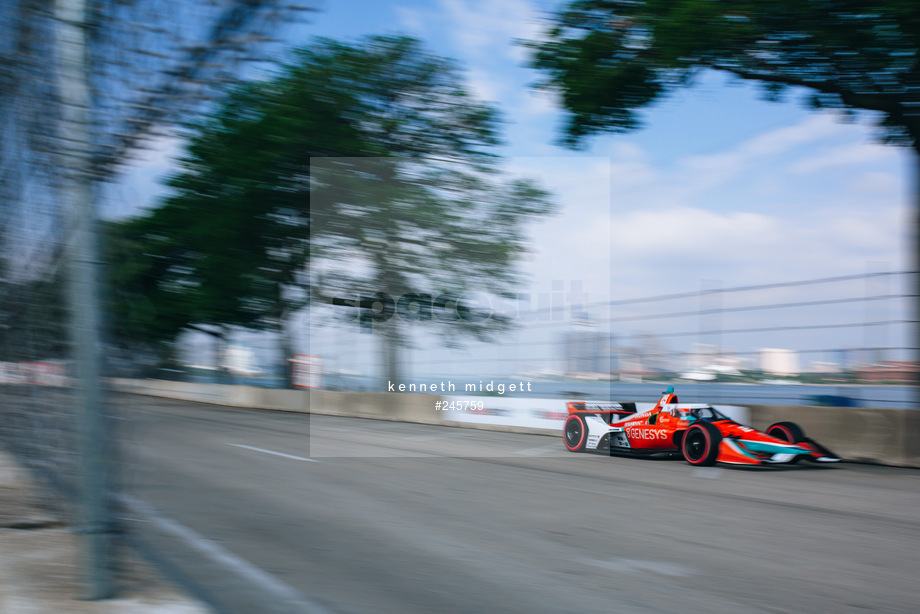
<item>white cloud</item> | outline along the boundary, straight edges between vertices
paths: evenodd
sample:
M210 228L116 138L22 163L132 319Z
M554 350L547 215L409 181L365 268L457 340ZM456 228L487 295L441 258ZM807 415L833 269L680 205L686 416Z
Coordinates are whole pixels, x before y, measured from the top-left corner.
M409 31L417 34L421 34L425 32L425 18L422 12L412 8L401 6L397 6L395 9L397 20L401 27Z
M544 117L558 111L560 107L559 99L560 97L558 93L550 91L529 88L523 91L524 104L520 106L517 110L532 118Z
M852 183L853 189L875 195L882 194L895 194L904 187L901 178L890 172L865 172L854 177Z
M848 125L841 122L838 116L834 113L818 113L810 116L796 125L779 128L754 137L741 144L739 150L753 158L786 153L801 145L839 135L847 130Z
M659 173L648 160L647 153L638 145L630 141L617 139L611 143L608 150L611 157L610 168L612 195L616 203L621 192L634 190L639 187L649 186L659 179Z
M627 190L632 191L639 187L647 186L655 182L659 175L655 169L647 163L642 161L628 161L624 162L613 162L611 165L611 178L614 197Z
M765 215L741 212L723 214L687 207L633 211L613 218L613 241L630 259L635 258L651 263L704 263L723 259L721 252L736 253L748 252L758 244L768 243L776 235L777 221Z
M552 165L545 170L566 207L562 215L547 222L541 262L554 269L582 270L603 265L597 255L612 256L613 287L617 296L637 297L697 289L702 279L718 279L727 287L753 283L827 277L865 271L868 262L888 262L892 268L903 268L910 239L906 205L896 163L897 149L865 144L870 130L864 126L840 124L830 114L809 117L795 125L768 131L715 154L691 157L673 167L655 162L636 140L612 139L606 147L609 158L594 158L592 164L606 164L606 174L578 172L572 166ZM602 181L603 175L610 178L611 217L604 220L572 205L587 201L586 184ZM788 160L799 155L806 168L823 166L829 171L818 180L804 181L803 174ZM871 170L855 174L852 169L872 163Z
M541 278L590 278L595 288L610 286L606 276L612 272L616 293L636 297L698 288L701 279L719 279L728 287L759 281L785 281L862 272L870 260L900 266L907 241L906 211L896 177L889 173L865 173L857 178L866 189L888 187L867 200L865 191L852 190L852 181L830 180L819 201L808 201L788 179L794 175L786 165L752 163L736 169L740 185L749 185L750 199L739 201L719 185L706 186L687 180L685 169L669 170L650 161L646 151L634 141L618 140L609 145L610 158L515 158L512 168L546 179L547 186L559 196L563 212L540 223L533 233L537 250L531 269ZM797 143L819 144L840 134L823 121L806 121L804 134L791 130L774 131L732 149L766 155L799 150ZM767 195L757 190L764 176L777 184Z
M844 147L828 148L821 151L816 155L801 160L792 165L791 170L797 173L809 173L844 166L862 165L882 160L896 155L892 147L874 143L857 143Z
M520 157L511 159L510 172L539 178L558 197L560 208L559 213L539 221L531 231L534 251L527 269L537 288L549 280L580 280L593 296L592 300L602 300L609 296L611 256L610 177L609 159L600 157Z
M495 102L501 98L503 93L503 87L494 81L488 72L476 69L467 71L467 83L473 95L479 100Z
M633 142L622 139L618 139L610 143L609 150L609 155L614 158L620 160L646 160L648 157L647 152L638 145Z
M464 55L475 57L497 52L517 61L523 60L527 53L513 42L518 39L531 39L537 37L541 31L537 13L533 6L525 0L439 0L440 5L453 25L452 34L456 43Z
M843 247L848 253L859 254L863 260L888 259L895 257L898 240L905 229L901 223L907 216L907 207L884 206L858 210L844 210L827 216L826 229L828 240Z
M910 225L906 223L908 207L894 157L902 155L897 149L865 144L870 130L865 126L839 124L830 114L810 117L794 125L765 132L716 154L691 158L697 165L691 173L686 163L670 167L655 161L637 140L612 139L604 147L610 158L552 158L530 163L530 172L545 178L563 203L563 212L541 224L535 236L541 254L534 264L541 275L559 275L561 271L613 271L616 293L636 297L697 289L701 279L719 279L728 287L753 283L827 277L866 271L866 262L886 262L896 269L905 266ZM788 159L825 160L835 150L842 152L832 159L851 162L847 165L829 164L822 178L805 180ZM855 174L853 170L872 163L871 170ZM612 266L602 260L612 256Z
M720 279L727 285L743 285L750 279L765 281L784 281L864 272L867 262L887 262L894 266L900 262L906 207L894 205L871 210L848 209L814 212L806 216L775 216L746 212L719 213L690 207L655 208L616 214L612 221L612 240L615 255L614 268L616 278L623 287L629 287L631 296L655 295L663 286L691 291L703 279Z
M852 126L840 123L834 113L818 113L809 117L795 125L779 128L753 137L741 143L731 150L714 154L690 156L679 162L689 181L699 189L706 189L724 183L755 164L780 155L787 154L808 144L845 134Z

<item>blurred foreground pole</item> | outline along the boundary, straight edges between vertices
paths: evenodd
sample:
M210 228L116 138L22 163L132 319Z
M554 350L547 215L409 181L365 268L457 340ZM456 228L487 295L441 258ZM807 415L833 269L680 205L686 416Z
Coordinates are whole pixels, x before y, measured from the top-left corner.
M60 137L63 169L62 191L66 213L66 241L73 359L76 365L81 483L79 487L85 598L91 600L108 598L113 592L108 558L110 521L107 500L108 483L106 450L108 442L105 430L103 398L100 378L101 352L98 266L93 184L90 168L91 160L89 65L87 45L86 0L55 0L55 17L57 21L56 45L61 113Z
M909 320L912 320L913 331L909 334L913 340L911 353L908 357L908 361L914 361L914 398L915 408L920 409L920 141L918 141L910 155L912 170L912 192L914 200L910 220L912 224L912 232L908 236L912 242L912 261L908 269L911 276L910 285L911 300Z

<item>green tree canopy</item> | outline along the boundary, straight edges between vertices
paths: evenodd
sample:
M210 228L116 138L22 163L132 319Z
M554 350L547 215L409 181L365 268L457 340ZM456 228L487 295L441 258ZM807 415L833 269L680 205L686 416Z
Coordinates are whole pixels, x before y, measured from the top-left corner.
M396 297L408 291L461 293L469 287L490 291L508 291L517 278L515 265L525 246L523 230L526 221L551 210L548 194L527 180L507 180L499 170L499 119L496 110L472 98L455 63L428 53L417 40L404 37L373 37L351 44L322 39L302 49L271 79L251 82L231 92L214 117L192 127L186 155L180 161L181 171L169 181L173 194L142 217L125 223L130 237L148 258L141 266L151 285L144 291L165 327L175 334L188 327L229 326L281 330L287 318L311 298L384 292ZM395 320L381 325L389 367L397 369L396 351L406 337ZM449 330L483 337L506 321L458 321Z
M863 109L878 112L883 140L920 149L920 3L909 0L887 0L872 2L837 0L755 0L745 1L689 0L575 0L556 14L544 40L528 43L534 51L531 65L544 73L543 86L560 92L569 115L564 141L577 146L590 133L631 130L639 124L636 110L645 107L676 89L688 85L700 70L715 69L761 83L769 97L776 97L786 87L799 86L811 89L810 103L817 108Z

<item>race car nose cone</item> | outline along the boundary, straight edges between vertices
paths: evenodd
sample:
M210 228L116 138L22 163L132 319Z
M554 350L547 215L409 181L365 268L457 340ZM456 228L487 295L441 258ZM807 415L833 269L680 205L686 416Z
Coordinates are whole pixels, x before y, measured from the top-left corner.
M791 461L795 458L796 454L782 453L777 453L772 455L768 462L775 463L786 463Z

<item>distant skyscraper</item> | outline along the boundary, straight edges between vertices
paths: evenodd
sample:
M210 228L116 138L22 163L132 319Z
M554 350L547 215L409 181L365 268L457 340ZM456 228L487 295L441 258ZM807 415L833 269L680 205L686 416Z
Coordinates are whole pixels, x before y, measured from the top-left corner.
M564 371L569 374L597 374L608 375L616 369L615 342L614 336L608 333L587 329L565 331L563 339Z
M776 348L764 348L760 350L760 356L761 368L765 373L782 376L790 376L799 374L800 370L797 352L793 350Z

